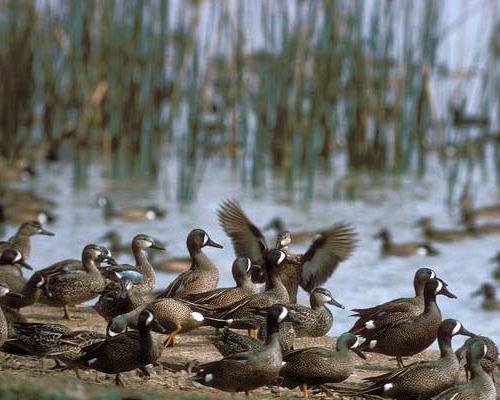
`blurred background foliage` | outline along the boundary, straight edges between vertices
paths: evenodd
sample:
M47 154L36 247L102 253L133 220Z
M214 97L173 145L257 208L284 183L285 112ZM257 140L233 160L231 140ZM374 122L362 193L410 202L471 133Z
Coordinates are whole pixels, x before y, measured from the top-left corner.
M498 129L500 110L500 21L498 1L464 1L463 19L449 21L444 1L363 0L343 1L215 1L104 0L68 1L0 0L0 124L1 156L7 164L23 158L44 163L71 160L76 184L86 184L90 164L102 163L105 175L117 179L139 176L156 180L163 169L175 169L178 201L192 201L209 160L222 159L240 175L243 184L262 188L268 173L280 177L290 192L299 187L306 198L312 198L317 179L340 169L349 176L367 172L423 176L428 170L428 155L435 155L447 172L451 189L460 169L484 163L490 153L494 155L496 180L500 182L500 135ZM481 7L489 9L491 30L474 33L474 48L466 49L478 62L458 70L439 57L440 46L447 37L462 28L467 17Z

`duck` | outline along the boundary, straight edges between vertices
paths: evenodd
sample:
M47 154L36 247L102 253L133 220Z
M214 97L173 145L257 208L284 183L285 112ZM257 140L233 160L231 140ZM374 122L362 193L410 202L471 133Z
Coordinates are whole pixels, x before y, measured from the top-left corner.
M480 339L476 338L470 346L466 355L468 368L471 372L471 380L464 384L458 384L431 398L431 400L496 400L496 390L495 385L491 377L485 372L481 366L481 362L487 352L487 345Z
M0 203L0 223L21 224L32 221L36 221L42 224L50 223L54 223L57 219L56 215L49 210L43 208L39 208L32 205L28 205L24 206L20 204L13 205L8 207Z
M309 398L308 385L322 385L326 383L337 383L346 380L354 371L356 356L366 360L366 356L358 349L360 343L357 336L347 332L339 336L336 343L336 351L327 348L319 347L309 347L291 351L284 354L283 358L284 364L281 369L279 375L283 380L282 385L290 389L299 386L305 398Z
M251 295L232 303L225 307L215 308L210 308L209 311L212 316L221 319L231 319L230 327L238 329L249 329L251 334L255 335L257 330L264 324L265 319L257 310L266 309L275 304L289 304L289 298L288 293L282 282L278 271L282 264L292 261L287 259L287 254L281 250L275 249L266 253L265 258L265 266L271 284L264 292Z
M105 196L99 196L97 200L98 206L102 208L105 219L120 219L126 222L139 222L155 220L164 218L166 215L166 211L154 205L143 207L128 208L121 210L116 210L111 200Z
M16 232L15 235L9 238L7 242L3 242L0 248L0 252L4 251L8 248L12 248L16 249L21 252L24 261L28 261L29 257L31 253L31 237L36 235L55 236L55 234L45 229L39 221L32 221L26 222L21 225Z
M494 382L495 381L494 372L498 367L498 357L499 353L498 348L494 341L487 337L483 336L477 336L477 338L482 340L487 347L487 351L485 355L481 361L481 365L483 369L486 373L490 374ZM470 347L474 341L474 337L466 340L464 344L455 352L455 354L460 363L460 366L466 367L466 357L467 351ZM468 381L468 371L466 368L467 379Z
M12 207L36 209L45 209L50 210L57 207L57 203L51 199L40 195L34 191L15 189L11 187L4 187L0 186L0 198L2 198L3 203L7 208Z
M445 319L441 324L438 331L438 341L440 353L440 358L436 360L417 362L391 372L373 377L363 379L371 384L369 387L356 392L357 395L371 395L400 400L413 400L428 399L436 395L457 383L459 379L460 364L452 348L452 338L457 335L462 335L472 337L477 336L465 328L462 323L454 319Z
M351 333L358 334L362 334L366 331L382 326L389 322L396 322L396 321L415 317L424 312L425 307L424 294L425 286L430 279L436 278L436 272L429 268L419 268L414 275L413 284L415 293L415 297L403 298L399 298L373 307L353 309L354 314L351 316L358 317L358 319L350 330Z
M434 229L432 219L428 217L423 217L425 218L421 218L417 221L417 225L422 229L422 233L425 238L429 240L437 241L442 242L448 242L457 241L472 237L475 232L469 229L453 230L446 230Z
M94 244L90 244L85 246L82 252L82 262L83 270L79 271L70 271L64 270L64 266L60 265L58 269L54 269L50 267L40 271L46 280L45 284L42 287L46 296L52 305L57 306L62 306L64 309L64 317L68 320L72 319L69 313L68 306L82 303L90 300L102 293L107 283L98 268L101 262L108 262L116 264L116 261L112 258L109 250L103 247Z
M500 234L500 224L484 224L480 225L476 225L472 227L468 228L475 234L479 236L489 235L492 234L497 235L495 234Z
M294 322L293 314L289 312L284 306L279 305L275 305L268 310L267 317L268 336L265 345L258 349L231 355L222 359L200 365L198 371L193 380L203 385L229 392L244 392L248 395L250 391L266 385L274 383L279 376L283 361L282 353L279 342L279 325L284 322Z
M485 219L500 219L500 204L492 204L479 207L473 207L473 200L469 192L465 191L462 195L460 201L460 210L461 214L462 222L466 223L470 222L474 223L478 218Z
M0 307L0 347L4 344L8 337L9 330L8 323L7 319L5 315L2 307ZM0 298L2 298L8 294L9 293L9 289L7 285L1 282L0 283Z
M450 298L456 298L456 296L448 290L446 284L440 279L433 278L427 281L424 291L424 297L425 307L423 313L417 316L394 322L389 322L382 326L365 330L360 336L365 340L360 346L361 350L367 352L374 352L391 356L395 356L399 367L404 367L402 358L415 355L429 347L436 339L439 328L441 324L441 313L436 301L437 295L443 295Z
M223 246L213 241L205 231L201 229L194 229L188 235L186 243L191 259L191 266L189 270L177 276L164 291L160 293L159 297L168 297L183 298L183 297L212 290L217 287L219 279L219 270L217 266L202 250L205 247L223 248Z
M490 259L490 262L495 263L497 265L493 272L493 276L496 280L500 280L500 252L498 252L494 257Z
M285 232L289 232L291 241L294 244L299 244L312 241L314 240L316 235L320 234L321 232L320 230L314 231L307 231L291 232L285 229L285 224L281 217L273 217L263 228L264 231L268 231L273 230L277 236Z
M24 260L20 251L14 248L8 248L0 253L0 281L5 283L15 292L20 292L28 280L23 275L22 267L31 270L33 268Z
M472 297L480 296L484 297L481 307L485 310L490 311L500 310L500 301L496 297L496 290L495 286L489 283L483 283L480 288L471 294Z
M180 299L166 298L158 298L148 303L146 303L127 313L118 316L112 319L108 326L108 331L116 333L124 331L127 327L136 328L138 325L138 318L142 310L147 310L153 314L161 329L157 330L153 327L153 331L164 334L168 334L167 338L164 342L164 347L169 347L174 346L176 335L186 333L204 326L210 326L218 328L223 328L228 325L228 321L203 315L199 312L195 310L187 303Z
M299 304L291 304L287 305L287 308L295 313L296 318L302 322L293 325L297 337L321 337L326 335L330 330L333 324L333 316L331 312L325 305L329 304L345 310L345 307L334 299L330 291L324 288L315 288L310 295L310 308Z
M99 240L107 243L108 244L107 248L114 254L118 255L131 253L130 252L131 249L129 245L123 243L121 235L118 231L114 230L108 230Z
M232 265L232 275L236 285L235 287L214 289L209 291L185 296L183 300L196 304L200 304L207 307L213 308L224 307L234 303L259 292L259 288L252 280L252 268L256 268L252 264L250 259L245 257L237 257Z
M152 263L153 267L156 271L160 271L166 273L181 273L186 271L190 268L191 264L191 258L187 256L186 257L182 256L174 256L172 257L161 258L155 257L152 259Z
M156 346L151 335L151 330L154 328L160 331L162 328L151 311L147 310L143 310L139 315L138 322L138 331L128 331L114 336L108 337L105 340L92 344L81 349L81 356L74 360L75 364L84 369L91 369L109 374L115 374L115 381L116 385L123 386L123 382L120 376L121 373L144 367L157 361L161 354L161 349Z
M292 240L289 234L279 235L275 248L279 248L287 252L289 260L297 260L300 264L299 268L294 264L285 264L280 270L281 279L289 294L290 303L296 303L299 285L308 292L321 285L332 275L340 263L348 259L356 246L356 234L353 227L346 223L339 223L318 233L306 252L301 255L294 255L288 251L288 246ZM230 238L237 257L249 257L254 265L263 265L265 254L270 249L265 238L259 229L245 214L238 202L231 200L225 200L221 204L217 213L219 222L224 231Z
M40 272L35 272L26 283L20 292L14 293L9 293L0 300L0 304L9 308L17 310L24 307L29 306L37 302L39 298L42 293L42 288L45 283L45 279Z
M385 228L383 228L373 237L382 240L381 253L383 257L387 256L408 257L416 255L429 256L435 256L439 254L439 252L431 243L427 242L394 243L392 240L392 236L389 230Z
M102 272L105 277L112 280L114 284L107 285L104 291L99 297L97 302L92 307L98 314L108 321L119 315L127 313L137 308L146 302L144 295L134 287L140 283L144 277L138 272L130 270L118 271L112 271L108 268Z

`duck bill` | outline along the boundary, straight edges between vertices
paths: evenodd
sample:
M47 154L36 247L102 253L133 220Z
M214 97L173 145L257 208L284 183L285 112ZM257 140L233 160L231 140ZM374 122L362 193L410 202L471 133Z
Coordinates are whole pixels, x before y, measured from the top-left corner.
M207 246L208 246L222 249L223 247L222 245L215 242L211 239L209 238L206 244L204 245Z
M40 235L51 236L55 236L55 233L52 232L45 229L42 229L39 233Z
M328 303L328 304L338 307L338 308L345 309L345 306L338 302L334 299L332 298Z
M352 351L359 357L364 360L368 359L367 358L365 354L358 348L351 348Z
M150 325L150 329L156 332L164 334L168 333L167 329L162 326L156 318L154 318Z
M297 257L294 257L287 254L284 261L285 263L298 266L302 265L302 264L301 260Z
M451 292L444 286L443 287L439 293L442 295L443 295L450 298L455 299L457 298L457 296Z
M33 270L33 269L30 264L29 265L26 261L22 260L17 263L17 264L21 265L20 266L29 270Z
M166 251L166 247L158 242L154 242L151 246L152 249L163 251Z
M476 337L477 335L469 331L462 326L459 332L457 332L461 335L472 337Z
M114 258L106 256L106 257L103 258L102 262L107 262L108 264L113 266L114 265L118 265L117 261Z

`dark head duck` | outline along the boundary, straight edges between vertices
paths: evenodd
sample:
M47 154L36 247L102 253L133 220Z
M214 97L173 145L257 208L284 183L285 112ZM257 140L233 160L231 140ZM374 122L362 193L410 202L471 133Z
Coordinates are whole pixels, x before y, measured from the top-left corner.
M16 249L11 248L7 248L1 253L0 258L0 265L17 265L31 270L33 269L23 258L21 252Z
M200 252L202 248L207 246L212 247L219 248L223 248L223 246L213 241L205 231L201 229L193 229L188 235L186 243L188 249L191 254Z

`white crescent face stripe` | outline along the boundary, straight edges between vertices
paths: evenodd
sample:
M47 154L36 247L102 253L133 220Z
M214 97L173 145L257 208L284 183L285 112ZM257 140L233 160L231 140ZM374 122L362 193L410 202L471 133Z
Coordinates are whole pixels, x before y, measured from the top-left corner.
M438 285L435 291L436 296L439 292L440 292L443 287L443 285L441 281L438 281Z
M154 318L154 317L152 313L148 311L148 315L149 314L145 322L146 326L149 326L153 320Z
M432 270L431 271L430 279L434 279L436 276L435 272Z
M280 256L278 262L278 264L281 264L285 258L286 256L287 255L283 252L280 252Z
M247 260L247 267L246 271L249 272L251 268L251 261L248 257Z
M16 251L16 256L14 260L14 262L17 262L21 260L22 258L22 256L20 252L18 251Z
M460 322L457 321L456 325L452 331L452 335L456 335L460 330L462 326Z
M288 310L284 307L283 307L281 312L278 318L278 322L281 323L286 317L288 313Z
M110 329L108 333L110 337L113 337L119 335L119 333L117 333L111 330Z
M209 238L207 234L205 234L204 237L203 241L203 245L206 245L207 241L208 243Z

